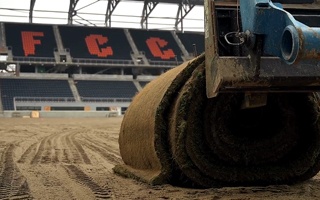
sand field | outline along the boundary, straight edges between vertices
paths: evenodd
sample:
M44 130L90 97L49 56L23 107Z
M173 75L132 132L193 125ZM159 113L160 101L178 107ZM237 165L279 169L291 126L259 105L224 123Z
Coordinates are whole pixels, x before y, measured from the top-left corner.
M286 185L262 187L246 187L203 189L194 189L175 187L170 185L152 186L116 175L111 169L117 164L121 164L122 160L119 151L118 138L122 117L112 118L77 118L73 119L65 118L41 118L37 119L25 118L1 118L0 123L0 199L81 199L85 200L92 199L216 199L230 199L237 200L260 199L320 199L320 175L303 183L291 186Z

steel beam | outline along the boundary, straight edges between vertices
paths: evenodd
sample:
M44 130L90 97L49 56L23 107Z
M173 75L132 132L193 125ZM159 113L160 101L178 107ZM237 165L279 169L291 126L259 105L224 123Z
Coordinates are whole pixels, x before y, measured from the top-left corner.
M148 19L150 15L154 9L158 4L159 3L158 1L144 0L144 5L142 13L141 24L141 28L146 29L148 29Z
M68 15L68 23L69 25L73 24L73 18L76 14L77 16L77 11L75 9L77 4L79 0L70 0Z
M30 0L30 4L29 15L29 23L32 23L33 21L33 12L36 0Z
M183 31L183 20L193 8L194 8L195 4L192 4L188 1L190 0L181 0L181 2L179 4L178 10L176 18L175 27L176 31L179 31L179 29L178 27L180 23L180 31Z
M117 6L119 4L120 0L108 0L108 4L106 13L105 22L106 26L111 27L111 17L113 13L113 12Z

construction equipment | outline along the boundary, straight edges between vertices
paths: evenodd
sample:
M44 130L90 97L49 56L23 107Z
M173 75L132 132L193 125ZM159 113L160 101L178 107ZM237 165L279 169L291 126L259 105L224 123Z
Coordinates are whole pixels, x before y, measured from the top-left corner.
M320 88L320 28L320 0L282 0L272 2L268 0L219 0L205 0L205 53L194 59L167 72L148 84L135 98L126 112L121 127L119 138L120 152L125 164L115 166L114 171L119 174L153 184L169 183L174 185L194 187L214 187L280 184L294 184L311 178L320 171L320 148L319 97L317 92Z

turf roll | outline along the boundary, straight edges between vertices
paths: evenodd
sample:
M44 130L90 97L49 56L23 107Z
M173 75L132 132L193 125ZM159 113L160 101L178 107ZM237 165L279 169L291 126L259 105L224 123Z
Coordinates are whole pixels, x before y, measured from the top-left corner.
M320 169L320 141L319 118L319 101L316 93L272 93L268 94L266 106L248 109L240 109L244 98L244 93L232 93L221 94L211 99L206 98L204 54L195 59L170 70L145 86L143 90L137 94L126 112L120 129L119 142L120 151L124 164L115 166L113 170L120 175L137 179L152 184L170 184L191 187L204 187L245 186L279 184L292 184L309 179L318 173Z

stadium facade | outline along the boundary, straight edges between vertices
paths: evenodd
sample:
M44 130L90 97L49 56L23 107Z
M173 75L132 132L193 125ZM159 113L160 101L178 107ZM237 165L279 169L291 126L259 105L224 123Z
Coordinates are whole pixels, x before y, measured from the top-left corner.
M36 1L31 0L29 14L31 23L0 22L0 65L3 73L0 74L1 109L5 111L15 111L19 110L40 111L97 111L118 110L123 113L126 109L137 92L153 79L167 70L193 58L204 50L204 36L202 32L191 32L172 30L155 30L147 29L148 17L158 3L175 3L179 5L175 26L183 25L183 19L195 5L201 5L202 1L143 1L145 5L142 12L141 25L145 28L139 29L86 26L74 26L69 16L67 25L36 24L32 22L33 8ZM106 25L111 23L111 15L120 1L109 0L106 15ZM76 0L70 0L69 14L75 12Z

